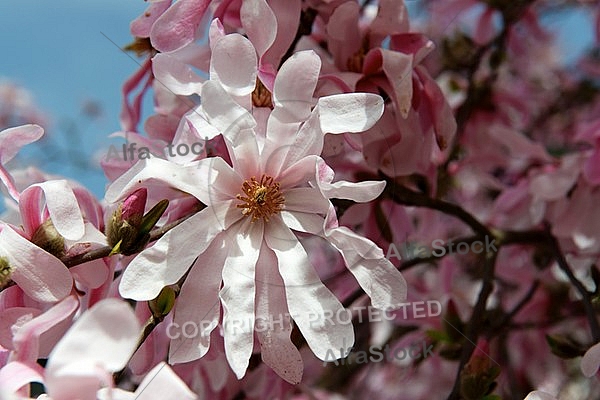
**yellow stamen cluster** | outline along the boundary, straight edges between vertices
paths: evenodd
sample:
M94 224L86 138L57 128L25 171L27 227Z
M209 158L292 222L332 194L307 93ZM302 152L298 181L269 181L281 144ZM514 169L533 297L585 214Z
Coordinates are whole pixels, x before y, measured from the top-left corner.
M273 181L273 177L263 174L259 182L254 176L249 180L245 180L241 189L245 195L238 194L236 197L244 203L236 205L238 208L242 208L242 214L246 216L252 215L252 223L262 217L266 223L272 215L281 211L285 200L280 191L280 184Z

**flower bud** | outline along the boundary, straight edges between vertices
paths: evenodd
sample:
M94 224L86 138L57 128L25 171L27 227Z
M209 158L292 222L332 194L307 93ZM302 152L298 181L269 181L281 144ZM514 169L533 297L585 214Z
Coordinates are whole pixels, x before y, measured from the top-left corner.
M494 389L496 385L495 381L500 373L500 369L489 356L489 346L486 340L482 339L478 341L477 346L470 359L461 372L460 381L460 388L461 398L468 400L474 400L481 399L490 394Z
M167 286L163 288L157 297L148 303L153 316L161 321L165 316L167 316L174 306L176 297L175 292L172 288Z
M11 276L13 271L13 269L9 263L7 258L3 257L0 257L0 288L2 288L11 280Z
M37 228L31 239L32 243L58 258L62 258L65 254L65 245L63 236L57 231L51 219L49 218Z
M144 187L137 190L133 193L116 209L107 225L106 234L108 243L113 249L111 254L115 254L132 255L142 250L145 246L150 238L149 233L168 206L168 200L162 200L158 203L144 216L144 211L147 198L147 191Z

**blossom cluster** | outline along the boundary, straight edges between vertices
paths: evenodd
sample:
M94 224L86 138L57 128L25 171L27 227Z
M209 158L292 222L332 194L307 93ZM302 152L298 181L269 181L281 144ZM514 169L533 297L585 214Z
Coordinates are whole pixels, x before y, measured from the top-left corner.
M10 165L21 148L40 139L45 131L35 121L0 131L0 175L7 210L0 219L0 399L337 399L341 398L414 399L541 399L599 397L600 326L598 322L600 234L597 203L600 199L600 87L599 83L600 7L580 1L567 6L587 8L596 15L596 47L578 61L576 72L558 61L555 39L539 20L560 5L552 1L451 0L422 2L424 17L411 22L404 0L156 0L129 26L135 41L126 47L145 59L122 87L121 130L109 136L126 138L122 156L112 144L101 163L109 183L101 200L76 181ZM401 257L394 243L432 243L437 252L416 257ZM391 356L422 343L423 357L410 357L410 374ZM147 117L142 111L143 97L153 95L154 109ZM352 349L364 356L360 362L339 363ZM371 353L381 356L373 363L365 362Z

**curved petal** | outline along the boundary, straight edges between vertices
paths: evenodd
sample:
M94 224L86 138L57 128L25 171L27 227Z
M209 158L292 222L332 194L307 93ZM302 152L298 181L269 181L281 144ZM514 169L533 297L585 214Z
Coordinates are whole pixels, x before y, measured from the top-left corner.
M0 248L13 268L11 278L28 296L37 301L44 302L57 302L70 294L73 282L71 275L66 267L58 258L29 242L9 227L5 226L0 233Z
M119 286L119 290L122 296L140 301L153 299L158 295L163 287L177 282L190 267L197 256L206 250L216 236L242 217L241 212L233 205L234 201L230 200L210 206L199 212L168 232L153 245L140 253L129 265L123 275Z
M223 269L223 287L219 295L223 308L223 321L225 350L227 359L236 376L240 379L245 375L253 349L254 337L254 325L255 317L254 313L255 295L255 268L260 252L263 236L263 223L253 223L247 219L239 224L239 231L228 241L229 251Z
M284 123L297 123L305 120L309 117L313 103L313 95L318 79L321 66L321 61L318 55L311 50L297 52L289 58L281 67L276 77L272 95L273 97L274 109L271 115Z
M240 10L240 20L244 29L248 37L254 46L259 56L262 56L273 43L276 37L278 25L275 15L265 0L247 0L242 2Z
M44 135L44 129L38 125L32 124L28 124L26 125L18 126L0 131L0 164L4 164L11 160L17 154L21 147L39 140Z
M386 185L385 181L365 181L356 183L344 181L339 181L332 183L324 182L320 181L318 184L324 196L328 198L348 199L358 202L368 202L377 198L383 191Z
M27 361L33 363L39 358L46 358L54 346L64 334L70 324L71 319L78 308L79 302L75 296L69 296L40 315L39 315L22 325L16 332L13 338L13 342L20 361Z
M398 309L407 297L407 285L403 276L384 255L382 250L373 242L356 234L346 227L342 226L326 231L326 236L330 243L341 253L347 267L357 280L363 289L371 299L373 306L379 309Z
M19 207L22 215L26 215L32 212L37 212L42 191L43 192L50 217L57 231L67 239L72 240L80 239L85 234L85 228L83 218L77 200L69 183L65 180L53 180L35 184L30 186L21 193L19 203ZM28 231L38 227L27 226Z
M321 130L326 133L362 132L372 127L379 119L383 115L384 103L381 96L369 93L352 93L327 96L320 98L317 105Z
M44 383L44 371L42 367L37 364L33 363L10 362L7 365L0 369L0 396L2 396L6 393L14 394L15 393L24 386L32 382ZM8 397L8 399L17 399L12 397Z
M219 82L224 89L232 96L243 96L251 94L256 86L257 66L257 57L256 52L250 41L239 34L231 34L223 37L216 42L213 48L210 64L210 79Z
M351 323L340 323L339 319L332 321L331 317L340 315L344 308L337 298L325 287L309 261L307 253L295 236L282 222L280 218L273 218L269 223L265 232L265 239L267 244L274 252L277 258L279 272L284 282L287 302L290 313L306 340L313 353L321 360L327 360L333 352L336 356L341 348L343 353L354 345L354 331Z

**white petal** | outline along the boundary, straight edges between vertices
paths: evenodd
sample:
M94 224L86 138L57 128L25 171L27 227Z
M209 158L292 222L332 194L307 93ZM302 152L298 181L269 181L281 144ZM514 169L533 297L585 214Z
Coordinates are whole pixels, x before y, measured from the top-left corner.
M280 121L284 123L291 123L304 121L309 117L312 104L313 93L315 89L321 66L321 60L313 50L295 52L281 67L275 80L273 91L273 95L274 109L272 115Z
M318 235L323 234L324 217L314 214L290 211L281 211L280 215L284 223L290 228L296 231Z
M307 188L295 188L289 189L284 192L285 202L285 209L287 210L319 214L326 214L329 208L329 201L321 195L317 189L305 187Z
M227 253L223 240L227 233L222 233L214 240L205 252L198 257L184 283L177 301L177 305L175 309L173 322L176 329L172 329L172 334L180 336L171 340L169 351L169 362L173 364L193 361L205 355L210 345L210 334L218 324L220 313L220 303L218 297L222 276L222 271Z
M54 180L32 185L22 192L19 201L22 214L26 214L28 205L33 201L38 200L42 191L46 200L46 205L53 223L57 231L67 239L74 240L80 239L84 234L85 230L83 218L76 198L70 185L66 180Z
M319 186L323 195L328 198L349 199L360 203L372 201L378 197L383 191L386 185L385 181L366 181L354 183L345 181L338 181L334 183L321 182L319 182Z
M292 317L297 324L312 351L319 359L324 360L333 353L338 357L341 348L344 354L354 343L354 334L351 322L341 324L339 318L334 318L342 314L344 309L341 303L323 284L312 266L304 249L293 234L278 218L274 218L268 223L264 239L277 256L279 272L284 281L288 308Z
M79 391L79 386L86 377L88 381L100 381L99 371L115 372L124 368L135 349L141 329L140 325L132 309L126 302L115 299L105 299L98 303L78 319L50 354L46 370L46 387L50 396L54 398L64 398L63 394L71 393L75 387ZM77 375L78 379L73 379L73 375ZM71 379L65 379L70 375Z
M223 288L220 294L223 310L223 320L225 349L227 360L239 380L245 375L253 349L255 282L255 268L260 252L263 235L263 222L252 223L249 218L239 224L239 232L235 233L228 241L229 253L223 268Z
M70 272L61 261L51 254L36 246L21 236L6 225L0 233L0 249L14 269L11 278L28 296L37 301L44 302L53 302L63 299L71 292L73 282Z
M350 94L341 94L328 96L320 98L317 105L322 132L327 133L362 132L372 127L379 119L383 113L383 99L378 95L367 93L354 93Z
M202 91L201 109L207 121L222 133L224 137L233 142L237 141L237 136L240 130L248 129L252 129L256 126L256 122L252 116L246 109L235 102L220 84L214 81L209 81L204 84Z
M261 345L261 358L269 366L281 377L291 384L297 384L301 381L303 373L303 362L299 351L292 342L290 337L293 327L286 301L284 283L276 268L277 260L274 253L264 243L256 267L256 332Z
M256 85L257 67L257 57L256 52L251 42L239 34L231 34L223 37L216 42L213 48L210 66L210 78L220 83L223 88L232 96L244 96L252 93Z
M144 378L138 387L135 392L135 400L152 400L156 399L167 400L193 400L198 398L186 385L176 373L171 368L167 363L161 362L152 369Z
M327 239L340 251L348 268L371 299L373 306L379 309L398 309L407 297L407 285L403 276L384 255L382 250L373 242L356 234L346 227L339 227L326 232Z
M531 391L524 400L557 400L557 398L550 394L542 391Z
M203 79L194 72L191 67L172 56L162 53L158 53L152 60L152 67L154 75L158 83L164 86L175 95L181 95L186 96L194 94L199 94L201 91ZM194 103L190 100L188 100L191 106Z
M177 282L190 267L197 256L206 250L214 238L236 221L242 217L241 211L234 206L232 201L222 202L206 208L168 232L153 245L140 253L129 265L123 275L119 286L119 290L122 296L140 301L154 299L163 287Z
M147 187L149 183L156 180L169 186L191 194L205 204L210 205L213 199L211 190L217 189L224 193L233 190L238 191L242 181L225 161L219 157L211 157L183 166L171 162L156 158L141 160L109 186L106 193L106 200L111 203L122 199L128 194L141 187Z

